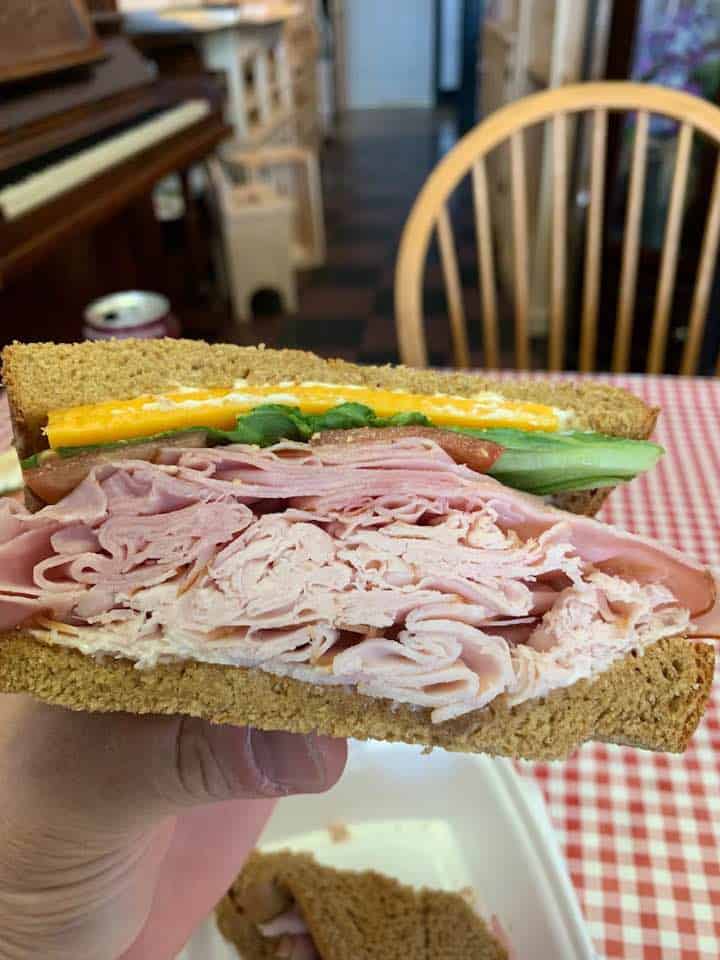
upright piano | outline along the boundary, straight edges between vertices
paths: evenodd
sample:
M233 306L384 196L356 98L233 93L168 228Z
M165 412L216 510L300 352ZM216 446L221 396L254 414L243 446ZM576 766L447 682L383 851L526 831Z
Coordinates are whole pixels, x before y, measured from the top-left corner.
M22 280L75 239L107 223L134 203L147 201L155 184L172 171L185 171L208 155L230 131L223 120L224 80L221 75L195 70L160 76L154 64L143 56L122 31L122 19L111 0L93 0L89 10L82 0L43 0L42 4L20 0L3 0L0 16L0 321L5 328L8 312L2 309L2 292Z

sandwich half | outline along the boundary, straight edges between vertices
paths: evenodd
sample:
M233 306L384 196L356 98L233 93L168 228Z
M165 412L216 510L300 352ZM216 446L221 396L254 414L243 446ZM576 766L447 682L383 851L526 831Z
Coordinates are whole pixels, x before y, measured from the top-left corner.
M662 451L646 439L658 414L628 393L597 385L530 381L521 383L393 368L363 368L306 354L179 341L123 341L72 345L13 345L4 352L4 371L31 510L9 502L0 506L0 690L28 693L76 709L185 714L272 729L402 741L537 759L561 757L592 737L674 752L684 749L703 712L713 674L714 648L700 638L716 635L715 583L709 571L676 551L581 516L600 492L652 465ZM558 497L578 512L557 510Z
M356 872L321 866L309 855L282 851L270 854L255 852L215 912L219 929L244 960L434 960L507 960L509 953L461 893L430 890L416 890L375 871Z

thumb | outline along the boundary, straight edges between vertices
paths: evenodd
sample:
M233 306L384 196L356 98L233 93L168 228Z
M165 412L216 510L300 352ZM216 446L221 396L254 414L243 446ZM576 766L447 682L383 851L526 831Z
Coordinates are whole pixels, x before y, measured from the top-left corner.
M342 773L346 756L345 742L319 736L260 731L250 728L215 725L195 718L76 713L18 696L0 697L0 783L13 784L13 789L0 796L0 815L14 820L12 805L25 823L38 817L45 823L53 810L66 830L78 829L82 836L91 827L120 833L144 826L193 806L236 799L272 798L294 794L322 792L332 786Z

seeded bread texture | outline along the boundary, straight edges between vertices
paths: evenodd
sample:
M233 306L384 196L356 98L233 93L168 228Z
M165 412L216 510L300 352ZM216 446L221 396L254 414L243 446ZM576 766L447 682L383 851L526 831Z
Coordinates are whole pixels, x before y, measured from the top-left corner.
M714 647L679 637L660 640L640 654L630 654L590 681L582 680L569 687L510 708L502 696L483 709L440 724L431 724L429 710L362 695L344 686L315 685L253 669L193 662L160 665L151 669L136 669L129 660L105 658L101 661L64 647L46 643L19 629L0 634L0 692L27 693L45 701L78 710L201 716L211 721L306 733L314 730L332 736L407 742L462 752L477 752L536 760L562 759L588 739L616 742L659 751L683 752L703 713L713 678Z
M12 344L3 351L3 377L8 393L20 457L25 457L47 446L42 433L49 410L113 399L130 399L144 393L166 391L178 386L222 387L244 378L253 383L271 383L283 380L310 380L404 389L421 393L448 392L463 396L490 388L509 398L546 403L574 411L580 427L629 438L646 439L652 431L658 411L626 391L590 382L570 383L545 379L503 381L493 377L390 366L360 366L340 360L325 360L309 352L209 344L199 341L164 339L86 342L77 344Z
M417 891L375 871L340 871L319 864L309 855L282 851L272 854L254 853L217 910L217 923L224 937L236 946L243 960L262 960L275 956L276 944L260 936L247 909L248 893L260 886L273 885L287 891L300 908L322 960L486 960L506 960L507 952L490 933L483 921L458 894L427 890Z

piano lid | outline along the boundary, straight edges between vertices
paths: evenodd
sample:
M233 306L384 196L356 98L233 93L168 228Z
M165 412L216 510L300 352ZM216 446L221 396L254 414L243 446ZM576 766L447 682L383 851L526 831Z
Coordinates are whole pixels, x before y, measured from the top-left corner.
M36 78L32 83L17 84L5 89L0 97L0 172L40 154L60 147L90 133L94 133L150 108L153 104L140 103L142 91L150 89L157 77L156 64L146 59L124 36L110 36L104 41L105 59L84 70L57 74L41 85Z
M22 80L27 78L97 61L103 57L104 53L83 0L3 0L0 4L0 83Z

